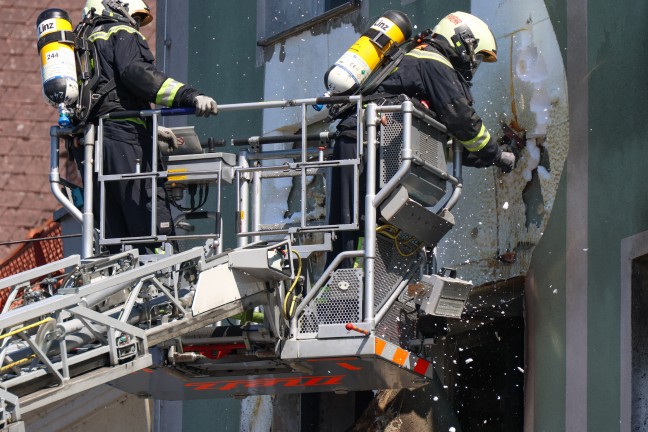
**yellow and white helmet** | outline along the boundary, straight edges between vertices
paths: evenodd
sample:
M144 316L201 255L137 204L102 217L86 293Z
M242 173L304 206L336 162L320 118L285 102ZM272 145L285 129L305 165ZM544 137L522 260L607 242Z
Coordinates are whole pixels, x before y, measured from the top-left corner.
M115 0L111 0L115 3L125 6L131 16L140 20L140 27L149 24L153 19L149 6L142 0L127 0L123 1ZM103 13L109 0L87 0L83 12L83 17L87 16L94 7L95 10L95 14L100 15Z
M461 61L468 66L473 74L481 62L497 62L497 46L495 38L487 24L475 16L467 13L458 11L450 14L445 17L432 29L433 37L438 36L445 38L452 48L459 56Z

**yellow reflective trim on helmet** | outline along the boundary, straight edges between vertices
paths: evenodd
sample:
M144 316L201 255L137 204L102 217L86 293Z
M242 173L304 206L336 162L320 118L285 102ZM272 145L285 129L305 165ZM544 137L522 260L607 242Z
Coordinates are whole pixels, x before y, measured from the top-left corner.
M407 53L406 56L410 56L412 57L433 60L438 61L451 68L454 69L452 65L448 59L442 55L437 53L416 49Z
M467 150L471 152L479 151L486 146L490 139L490 135L488 131L482 122L481 128L479 132L473 139L466 141L460 141Z
M137 34L143 38L141 39L146 39L140 32L132 27L125 25L119 25L112 27L106 31L97 31L91 34L88 39L93 42L98 39L104 40L108 40L112 35L120 31L124 31Z
M156 96L155 104L171 107L174 99L178 91L184 84L174 80L171 78L167 78L162 85L159 90Z

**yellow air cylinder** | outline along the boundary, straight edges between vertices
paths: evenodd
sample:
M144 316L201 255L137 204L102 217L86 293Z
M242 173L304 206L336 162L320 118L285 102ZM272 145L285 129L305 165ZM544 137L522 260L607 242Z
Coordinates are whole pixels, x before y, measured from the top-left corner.
M407 15L399 11L390 10L381 16L328 70L324 77L324 81L330 95L346 95L353 94L379 65L385 54L393 45L402 43L411 36L412 25Z
M41 70L43 95L48 103L58 108L61 113L60 126L69 126L69 112L67 107L71 107L78 100L79 90L77 80L76 65L71 21L67 12L61 9L54 8L43 11L37 18L38 49L41 59Z

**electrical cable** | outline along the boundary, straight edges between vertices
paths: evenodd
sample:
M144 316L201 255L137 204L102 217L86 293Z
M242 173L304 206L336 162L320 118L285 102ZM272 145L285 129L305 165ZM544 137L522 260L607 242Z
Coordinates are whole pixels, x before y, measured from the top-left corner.
M302 267L302 260L300 255L296 250L290 249L297 256L298 260L298 268L297 273L289 289L286 294L283 307L284 315L287 320L291 319L294 312L297 301L297 295L293 294L293 292L298 282L301 275ZM288 307L288 303L289 297L291 300L290 307Z
M208 199L209 193L209 186L202 185L198 188L194 185L189 185L190 205L189 207L185 207L180 204L177 199L173 199L172 204L179 210L185 213L192 213L201 208L205 205ZM196 191L199 193L198 200L199 202L197 206L195 203L195 197Z
M406 246L411 247L409 243L415 242L419 242L413 237L406 239L401 239L400 235L402 231L396 227L390 224L386 225L382 225L376 228L377 233L382 235L392 240L395 248L399 255L403 257L408 257L413 255L419 251L423 247L423 243L421 242L413 246L412 250L409 252L403 252L402 246Z
M29 239L22 240L8 241L0 241L0 246L7 246L17 244L37 242L44 241L71 238L81 237L81 234L72 234L68 235L62 235L49 237L45 237Z

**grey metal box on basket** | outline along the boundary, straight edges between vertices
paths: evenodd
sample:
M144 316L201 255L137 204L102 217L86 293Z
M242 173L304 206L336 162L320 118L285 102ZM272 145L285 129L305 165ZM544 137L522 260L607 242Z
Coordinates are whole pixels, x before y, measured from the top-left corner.
M410 137L413 161L409 170L399 183L399 187L387 198L380 208L382 219L429 245L435 245L454 225L454 219L448 210L437 214L426 207L436 205L446 193L446 180L441 177L447 174L446 153L445 148L449 135L413 116ZM386 124L382 124L380 130L380 147L379 186L383 188L397 172L403 162L402 151L405 144L403 130L403 113L387 113Z

